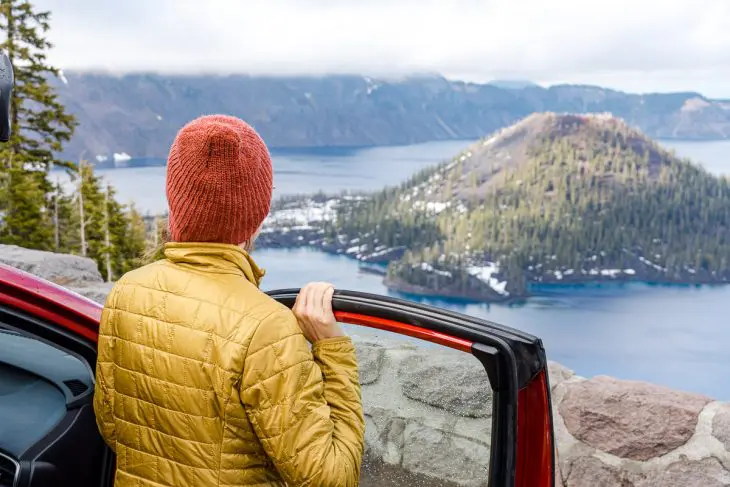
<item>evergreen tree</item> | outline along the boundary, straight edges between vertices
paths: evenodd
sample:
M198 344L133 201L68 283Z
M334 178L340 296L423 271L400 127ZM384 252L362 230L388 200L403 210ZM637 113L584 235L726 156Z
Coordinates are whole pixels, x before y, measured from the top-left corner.
M76 172L71 173L73 183L76 189L69 203L61 208L70 208L68 248L70 252L91 258L96 261L103 276L111 282L138 265L146 247L146 229L144 221L134 207L128 209L116 200L114 189L99 176L94 174L93 167L84 161L81 161Z
M52 249L55 245L49 208L51 203L50 198L53 188L47 178L47 171L54 165L70 167L70 163L58 159L54 154L62 150L62 144L70 139L76 124L74 117L68 114L49 83L49 78L59 76L59 71L46 62L46 51L53 46L45 37L49 27L50 12L38 12L28 0L0 0L0 29L6 33L6 39L0 46L7 54L14 68L15 84L11 105L12 134L9 141L0 152L0 213L4 215L0 232L0 242L17 243L33 248Z
M40 171L31 171L18 167L13 166L7 170L8 184L5 194L6 205L0 227L0 242L25 247L46 250L51 250L53 242L53 229L46 210L46 195L44 191L45 173Z
M78 170L70 172L75 188L72 202L71 233L69 240L72 253L91 258L102 263L99 270L103 270L103 264L105 252L104 239L104 222L105 196L103 192L101 178L94 174L93 167L84 161L81 161L78 166Z
M53 225L54 241L53 251L57 252L66 253L72 252L76 249L72 249L70 239L71 235L74 230L72 226L72 216L74 211L72 198L64 193L63 188L58 180L53 185L53 192L51 196L51 220Z
M142 263L142 259L147 247L147 232L145 223L143 218L132 204L126 214L124 219L125 227L124 225L125 232L121 235L117 235L117 244L120 249L120 258L116 272L117 277L133 269Z

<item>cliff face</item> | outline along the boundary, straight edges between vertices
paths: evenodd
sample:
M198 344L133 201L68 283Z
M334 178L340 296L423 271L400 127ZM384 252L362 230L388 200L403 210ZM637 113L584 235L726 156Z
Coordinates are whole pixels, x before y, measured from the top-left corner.
M565 487L717 487L730 485L730 404L642 382L618 380L610 377L582 378L557 363L550 363L549 370L553 401L553 411L558 447L558 485ZM363 486L413 485L482 487L488 465L492 393L482 366L470 355L438 347L424 346L393 336L356 334L352 335L357 347L366 419L366 459L363 466ZM101 302L109 290L89 259L0 246L0 261L74 288Z
M65 74L65 82L54 80L62 102L81 121L75 136L66 147L65 155L75 161L83 152L91 160L98 156L110 163L116 153L121 161L127 154L137 158L164 158L176 131L186 122L202 114L221 112L239 116L254 124L271 147L366 146L408 144L432 140L475 139L514 122L534 112L611 112L655 138L724 139L730 137L730 103L708 99L697 93L635 95L592 86L563 85L546 88L529 85L516 89L500 85L453 82L440 77L415 77L397 81L376 80L360 76L291 77L285 78L238 76L174 76L147 74L119 76L74 72Z

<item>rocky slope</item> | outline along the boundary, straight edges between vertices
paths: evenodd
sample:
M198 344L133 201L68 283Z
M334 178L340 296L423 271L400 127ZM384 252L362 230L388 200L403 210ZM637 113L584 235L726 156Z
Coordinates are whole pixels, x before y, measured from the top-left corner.
M563 487L730 487L730 404L642 382L619 380L608 377L582 378L558 364L550 363L550 376L558 454L557 484ZM380 333L374 335L357 332L352 334L357 346L366 418L366 458L363 468L363 486L417 485L425 487L483 487L489 452L491 392L482 366L471 356L438 347L416 346L415 342ZM91 260L0 246L0 261L77 288L82 292L100 301L108 290Z
M514 122L534 112L611 112L656 138L723 139L730 137L730 102L708 99L697 93L682 93L637 95L591 86L563 85L546 88L531 85L477 84L450 81L436 76L414 77L396 81L378 80L360 76L328 76L319 78L226 76L173 76L150 74L118 76L103 74L66 72L64 79L55 81L62 102L81 121L75 137L66 147L65 155L75 161L83 152L90 160L111 164L115 158L123 164L129 155L135 158L164 158L175 133L182 124L202 114L222 112L240 116L252 123L272 147L360 146L406 144L433 140L456 139L475 139Z

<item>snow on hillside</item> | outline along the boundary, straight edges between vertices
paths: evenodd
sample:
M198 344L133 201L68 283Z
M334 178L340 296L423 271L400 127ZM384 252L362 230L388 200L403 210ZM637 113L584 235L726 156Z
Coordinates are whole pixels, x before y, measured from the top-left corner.
M499 272L499 266L496 264L491 262L487 262L482 266L472 266L468 268L469 274L475 277L488 285L492 289L499 294L505 296L509 295L509 291L506 291L507 281L501 281L493 276Z

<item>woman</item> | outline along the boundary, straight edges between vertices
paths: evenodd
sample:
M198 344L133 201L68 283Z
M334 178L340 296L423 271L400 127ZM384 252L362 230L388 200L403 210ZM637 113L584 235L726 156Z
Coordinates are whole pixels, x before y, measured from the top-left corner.
M171 148L167 168L167 193L171 242L165 245L163 259L128 273L117 282L107 300L101 320L94 406L100 431L117 456L116 486L358 486L363 448L364 422L354 345L337 324L331 308L333 286L323 283L311 283L300 292L292 313L257 288L264 273L247 254L270 207L272 192L272 165L266 145L252 128L237 118L218 115L198 118L180 130Z

